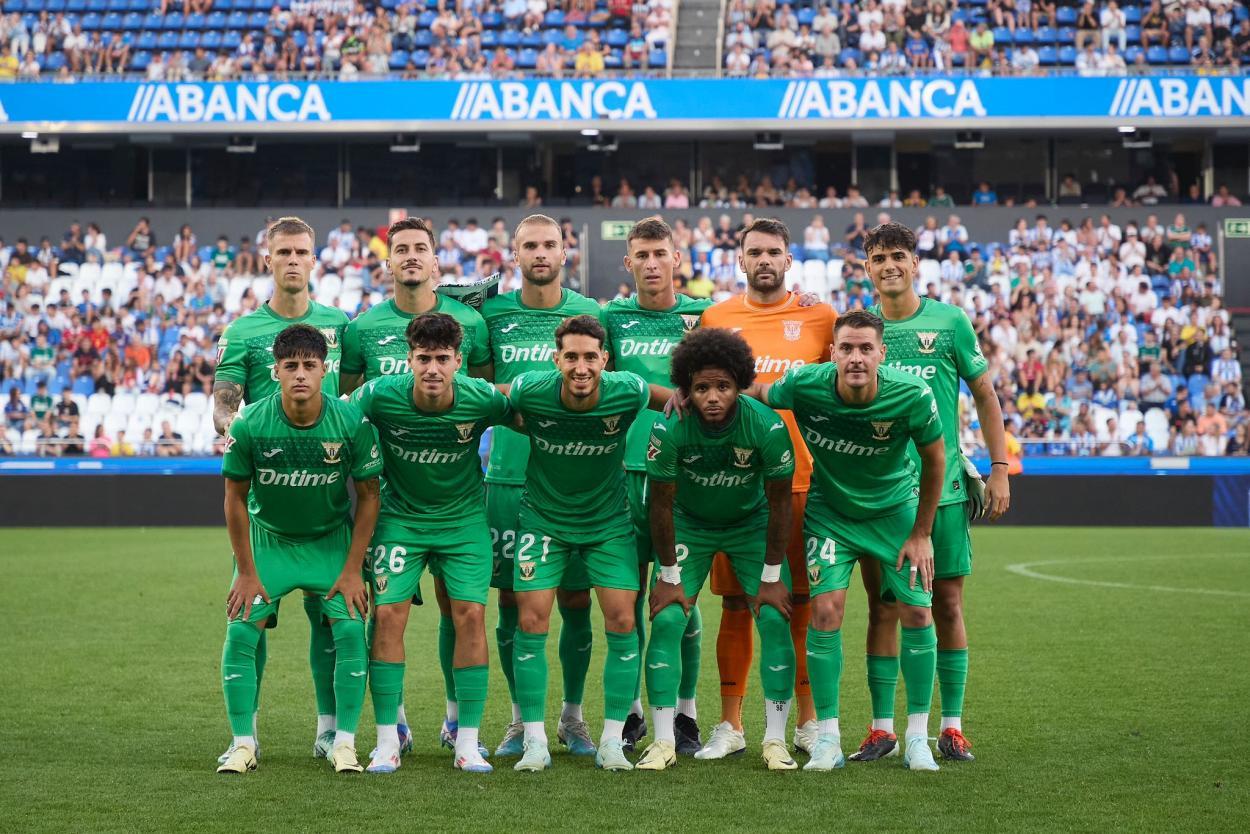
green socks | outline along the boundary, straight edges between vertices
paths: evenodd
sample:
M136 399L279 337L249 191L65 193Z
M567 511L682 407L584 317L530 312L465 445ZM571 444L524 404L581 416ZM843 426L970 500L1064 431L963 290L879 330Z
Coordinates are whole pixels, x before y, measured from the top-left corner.
M563 621L558 643L558 651L562 669L563 691L563 701L573 704L581 704L584 697L585 680L589 669L593 639L591 625L590 608L568 608L557 606ZM632 694L635 684L631 683L628 688ZM634 650L639 651L635 637Z
M697 603L691 609L681 641L681 677L678 693L679 699L692 700L696 698L701 664L702 626L702 617Z
M256 688L255 711L259 710L260 691L267 659L267 644L266 629L259 629L259 640L257 644L255 665L256 675Z
M367 682L368 665L364 622L356 619L340 619L333 622L331 626L334 642L335 659L333 676L334 712L336 719L336 729L340 732L355 734L363 706Z
M257 672L257 645L262 633L253 624L240 621L228 623L222 654L222 667L223 693L232 734L236 736L253 736L253 714L256 708L258 687Z
M936 668L936 649L937 643L935 627L931 624L923 628L902 628L900 664L905 684L908 715L926 714L930 711Z
M487 694L488 668L485 664L454 669L455 698L458 702L459 714L458 722L460 728L476 729L480 726Z
M637 643L640 656L645 655L647 646L646 625L649 614L645 591L637 594L635 605L635 631L637 635ZM634 688L634 700L640 699L642 690L642 671L640 665L640 672ZM640 571L643 575L642 586L647 588L646 570L640 567Z
M509 692L511 703L518 704L515 682L513 658L514 641L517 634L518 610L515 606L511 607L499 605L499 617L496 633L497 646L500 664L504 674Z
M941 716L946 717L961 717L968 669L968 648L946 650L938 649L936 655L936 670L941 701Z
M397 725L398 709L402 694L405 669L405 662L391 662L372 660L369 664L369 685L374 708L375 721L377 725Z
M794 697L795 673L795 652L788 623L781 613L771 606L761 605L756 623L761 639L761 650L760 671L764 698L774 701L788 701Z
M515 675L515 696L524 722L539 722L544 721L548 673L547 654L547 633L532 634L516 629L513 656Z
M456 686L453 674L453 662L456 636L453 618L440 615L438 630L438 653L445 686L445 696L448 701L456 701Z
M679 694L679 681L684 679L684 670L681 666L681 645L686 616L679 605L670 605L663 609L652 621L651 636L646 652L646 684L648 699L652 707L675 708Z
M623 632L606 632L607 649L604 670L605 710L605 719L611 721L625 721L632 705L634 687L640 671L641 655L638 648L636 631Z
M899 671L899 658L894 656L885 656L867 655L867 678L871 700L873 719L885 719L894 717L896 690Z
M839 631L822 631L809 626L807 642L808 667L814 704L819 721L837 718L839 714L839 692L843 661L842 637Z
M336 713L335 689L335 641L331 627L322 615L322 600L317 597L303 596L303 606L311 628L309 654L309 663L313 681L318 715L332 715Z

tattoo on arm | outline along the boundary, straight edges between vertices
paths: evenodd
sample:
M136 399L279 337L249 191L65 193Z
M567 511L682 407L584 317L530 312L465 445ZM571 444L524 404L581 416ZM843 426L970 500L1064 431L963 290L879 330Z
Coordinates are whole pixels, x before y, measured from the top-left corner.
M376 478L366 480L357 482L359 493L368 497L376 497L380 495L380 480Z
M214 426L219 435L227 435L230 422L239 409L242 402L243 392L243 385L227 381L215 381L213 387L214 402L213 415Z

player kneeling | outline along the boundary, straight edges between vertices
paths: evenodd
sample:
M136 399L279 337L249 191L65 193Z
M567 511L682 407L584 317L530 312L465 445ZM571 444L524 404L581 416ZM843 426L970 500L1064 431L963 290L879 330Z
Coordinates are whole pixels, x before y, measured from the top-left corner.
M427 313L414 318L406 328L410 372L373 379L353 395L352 402L376 426L381 438L385 469L381 515L368 552L376 608L370 674L379 743L368 769L372 773L394 772L400 765L401 744L398 729L398 711L405 673L404 632L424 568L436 569L446 588L455 629L452 677L459 724L454 744L454 767L471 772L491 772L477 738L486 697L488 674L484 614L492 568L491 545L486 517L478 444L487 427L511 422L513 413L506 397L487 381L461 376L463 331L457 320L444 313Z
M379 514L379 476L383 467L375 431L355 406L321 394L328 345L320 330L300 323L284 329L273 342L274 369L281 391L250 406L230 427L221 471L226 479L225 516L237 568L227 599L228 622L222 660L223 691L234 741L218 773L242 773L256 768L253 716L257 689L257 647L262 629L283 596L300 589L323 599L322 612L330 621L335 647L334 689L337 728L330 758L336 772L361 772L355 752L355 734L365 695L367 667L365 624L369 597L361 576L363 560ZM347 486L348 477L355 479L357 508L353 525Z
M754 359L745 340L728 330L706 329L689 333L672 354L672 379L677 387L688 394L692 413L680 418L675 414L654 424L647 453L652 537L660 568L651 590L650 609L653 625L646 655L646 682L656 736L635 767L642 770L662 770L675 764L674 714L681 675L681 641L690 613L718 552L725 553L749 600L761 638L761 676L766 703L763 757L769 770L796 770L784 740L795 684L795 652L788 625L791 581L785 558L791 523L794 450L784 423L772 409L739 393L754 382ZM737 753L746 747L741 733L737 733Z

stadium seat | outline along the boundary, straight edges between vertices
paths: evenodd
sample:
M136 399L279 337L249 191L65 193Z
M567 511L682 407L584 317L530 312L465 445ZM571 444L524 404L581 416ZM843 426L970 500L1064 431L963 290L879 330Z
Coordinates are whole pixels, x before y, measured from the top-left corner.
M396 49L392 51L388 64L389 67L394 70L401 70L407 65L409 54L406 50Z
M112 399L109 394L101 392L91 394L88 399L86 412L91 414L102 415L108 413L111 408Z
M93 12L89 12L83 16L80 22L85 33L95 31L100 29L100 14Z
M147 70L152 58L150 51L138 51L132 54L130 64L130 69L137 72L142 72Z
M419 29L429 29L436 19L435 13L430 11L423 11L417 17L417 25Z
M532 69L535 67L537 58L537 51L531 48L525 48L519 52L516 62L517 67L524 69Z
M206 28L206 18L203 14L194 12L187 15L184 22L184 28L198 30Z
M142 28L143 16L137 13L131 12L126 14L121 18L120 27L125 30L132 31L136 31Z
M183 407L186 412L198 416L202 415L209 409L209 397L202 392L197 391L193 391L185 397Z
M481 44L484 49L493 49L499 46L499 33L491 29L485 29L481 35Z
M1149 64L1155 65L1159 65L1168 63L1168 54L1165 47L1158 45L1150 45L1146 51L1146 59Z
M142 31L137 39L135 45L137 49L146 50L152 50L157 48L158 40L157 34L152 31Z
M421 49L410 52L409 59L415 67L423 69L427 66L429 54L427 50Z
M1127 48L1124 54L1124 59L1127 64L1131 66L1136 63L1139 57L1145 54L1143 49L1140 46L1132 45Z
M550 44L560 44L563 38L562 30L556 29L547 29L542 32L540 36L541 42L544 47Z
M1012 39L1010 30L1006 26L993 28L991 31L995 45L1010 43Z
M242 42L243 34L238 30L229 30L222 35L222 47L232 52L236 50Z
M162 28L168 30L182 30L184 27L184 19L181 12L172 12L165 15L162 21Z
M221 31L211 30L205 32L201 38L200 45L207 50L212 51L216 51L220 49L222 45L222 35Z
M178 48L185 50L192 50L198 47L200 43L200 34L195 31L187 30L182 32L178 39Z
M79 15L85 12L87 8L87 4L86 0L67 0L66 7L66 12L69 14L77 14Z
M1058 61L1058 51L1052 46L1043 46L1038 49L1038 53L1039 61L1042 66L1054 66Z
M1062 6L1056 9L1056 20L1059 25L1063 27L1074 27L1076 24L1078 13L1074 7L1066 6Z
M221 11L213 11L205 17L204 28L221 30L227 27L227 15Z
M262 11L257 11L252 13L248 19L247 29L256 30L263 30L267 19L266 13Z
M1058 29L1057 38L1057 42L1062 45L1075 45L1075 29L1066 27Z
M1077 54L1075 47L1071 46L1062 46L1058 52L1058 60L1060 64L1070 66L1075 65Z
M501 32L499 40L500 44L506 48L516 48L521 46L521 37L518 31L512 29L508 29Z
M614 49L624 48L628 42L628 33L620 29L613 29L606 34L604 40L608 46Z
M420 30L415 33L413 40L414 46L427 49L433 46L433 36L431 32L427 30Z
M1141 37L1141 27L1137 25L1129 25L1125 28L1127 43L1130 44L1136 44L1140 43Z
M1138 6L1127 5L1123 7L1123 12L1125 16L1125 20L1127 24L1139 24L1141 20L1141 12ZM1133 40L1131 35L1128 40Z
M1190 63L1190 55L1183 45L1177 45L1168 49L1167 56L1169 63L1176 64L1186 64Z
M527 34L523 33L521 37L521 45L527 48L538 49L544 46L541 33L536 31Z
M562 28L564 25L564 12L558 8L547 11L544 16L543 23L543 28Z
M1014 37L1014 43L1018 45L1033 44L1035 40L1033 31L1027 28L1020 27L1016 31Z
M177 32L169 31L163 31L157 38L157 48L162 50L169 51L177 48L177 44L179 36Z
M1039 45L1044 44L1052 44L1056 42L1059 34L1055 28L1048 26L1044 26L1038 28L1034 34L1034 42Z
M504 21L502 15L497 12L485 12L480 16L480 21L483 27L488 30L497 29L503 26Z
M662 68L666 68L668 64L668 54L666 50L660 49L655 49L650 52L648 59L648 66L653 69Z

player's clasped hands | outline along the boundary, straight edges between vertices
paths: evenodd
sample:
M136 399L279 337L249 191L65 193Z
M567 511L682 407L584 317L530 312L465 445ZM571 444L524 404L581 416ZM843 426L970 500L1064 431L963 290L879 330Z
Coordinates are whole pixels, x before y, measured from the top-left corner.
M269 603L269 598L256 573L249 574L239 574L231 585L227 598L227 611L229 620L234 620L241 612L244 620L250 619L252 605L260 602Z
M896 571L903 571L905 563L909 572L909 588L915 588L918 580L926 593L932 593L934 572L934 562L932 540L928 535L912 534L908 538L899 552L896 567Z

